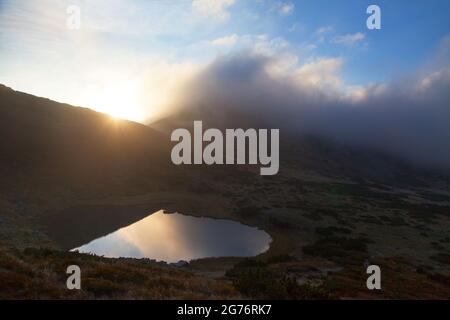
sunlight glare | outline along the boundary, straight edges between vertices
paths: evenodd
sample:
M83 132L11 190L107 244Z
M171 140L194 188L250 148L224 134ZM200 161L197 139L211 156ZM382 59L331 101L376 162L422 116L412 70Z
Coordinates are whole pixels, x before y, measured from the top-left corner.
M125 85L121 86L115 86L99 90L95 93L92 93L85 97L86 104L90 106L93 110L107 114L115 118L140 122L141 121L145 120L145 117L141 99L136 86L132 85Z

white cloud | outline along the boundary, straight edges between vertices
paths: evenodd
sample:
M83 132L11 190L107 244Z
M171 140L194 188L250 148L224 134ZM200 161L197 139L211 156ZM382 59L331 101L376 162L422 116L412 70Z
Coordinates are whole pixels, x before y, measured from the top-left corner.
M220 46L229 47L233 46L238 42L239 38L239 36L235 34L231 34L233 35L226 36L219 38L216 39L211 42L213 46Z
M316 34L320 34L319 35L327 33L331 31L332 31L333 28L330 26L324 26L322 27L321 27L316 30Z
M247 36L244 38L247 45L247 47L251 48L252 52L263 55L272 56L276 54L284 51L290 47L290 43L286 40L280 37L270 38L265 34L254 36Z
M194 11L204 16L212 17L217 19L221 21L225 21L229 19L230 13L226 10L235 3L235 0L192 0L192 7Z
M271 76L280 78L281 77L286 77L291 71L297 67L299 59L298 56L292 53L284 53L273 57L268 60L264 68L267 73Z
M444 69L433 72L431 74L427 75L422 79L420 83L419 82L418 90L426 90L432 87L438 83L443 79L450 79L450 68L444 68Z
M289 3L280 3L279 6L278 11L280 15L286 16L292 14L295 8L295 6L293 3L287 2Z
M342 84L342 80L337 73L339 70L343 63L343 59L339 58L321 58L311 62L303 65L297 69L295 73L295 77L303 84L312 85L314 86L325 87L325 86L337 88Z
M352 45L357 42L362 41L364 38L365 40L365 35L363 34L364 33L358 32L354 34L345 34L347 35L336 36L332 41L332 42L337 44Z

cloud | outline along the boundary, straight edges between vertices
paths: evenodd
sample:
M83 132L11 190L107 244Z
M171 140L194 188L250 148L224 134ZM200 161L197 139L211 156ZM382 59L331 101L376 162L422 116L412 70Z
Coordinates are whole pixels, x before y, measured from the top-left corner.
M334 29L330 26L325 26L321 27L316 30L316 34L321 35L332 31Z
M291 26L290 26L288 30L289 32L304 31L304 27L298 22L293 23Z
M328 87L337 87L342 84L342 79L336 74L339 70L343 63L342 58L322 58L317 60L303 65L296 70L295 75L299 80L306 84L317 86Z
M202 109L201 115L215 115L220 121L228 115L234 115L229 125L236 126L257 126L280 128L285 132L304 133L326 137L340 143L377 151L404 159L416 164L427 166L450 167L450 127L447 122L450 117L450 67L444 67L421 76L414 74L407 80L362 87L348 86L339 75L340 66L345 62L338 58L322 58L302 64L294 56L266 55L249 50L219 57L209 64L190 81L180 94L182 109L189 110Z
M227 9L232 6L235 2L235 0L192 0L192 6L193 10L201 15L215 18L222 22L228 20L230 15Z
M236 34L231 34L233 35L226 36L219 38L216 39L211 42L213 46L222 46L229 47L233 46L238 42L239 38Z
M259 35L248 35L242 38L243 41L246 48L250 48L253 52L258 53L264 55L268 55L272 56L272 55L286 51L286 49L290 47L290 43L282 37L269 38L267 34L261 34Z
M143 13L150 9L144 6L139 7L137 0L128 4L125 0L71 1L80 4L82 11L82 25L80 30L73 31L66 28L66 1L45 0L16 3L10 2L0 4L0 43L7 45L9 50L0 52L1 60L9 61L2 69L0 81L17 90L49 98L58 101L91 108L101 112L106 112L143 122L146 118L163 116L167 110L165 106L170 103L174 95L173 91L186 79L191 77L201 67L190 61L176 61L167 55L160 54L155 50L131 50L121 42L115 43L105 40L104 34L115 35L115 39L125 35L137 36L147 32L158 32L159 26L151 18L141 19ZM148 1L148 5L161 5L161 3ZM162 19L161 23L165 25L167 19ZM171 16L166 10L164 14Z
M337 44L352 45L355 43L356 43L365 39L365 35L363 33L359 32L358 32L354 34L349 34L338 36L335 37L332 41L332 42Z
M281 15L286 16L291 14L294 12L295 6L293 3L289 2L285 3L279 3L278 9L278 13Z
M315 32L315 34L318 38L318 42L321 43L325 42L326 35L332 31L333 31L333 27L331 26L321 26L323 27L319 27Z
M194 45L202 46L207 45L209 49L214 48L216 54L221 54L228 53L232 51L249 50L255 53L271 56L278 54L283 55L290 49L291 45L289 41L281 37L270 37L266 34L232 34L224 36L206 42L202 41Z

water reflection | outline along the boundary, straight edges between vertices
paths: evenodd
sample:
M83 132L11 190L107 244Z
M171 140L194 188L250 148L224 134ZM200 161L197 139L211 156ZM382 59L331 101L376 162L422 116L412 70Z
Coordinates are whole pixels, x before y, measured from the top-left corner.
M148 258L170 262L208 257L243 256L254 256L267 250L271 239L266 232L233 221L218 219L192 217L176 213L172 214L164 214L163 211L159 211L139 221L101 238L96 239L87 244L73 250L108 257Z

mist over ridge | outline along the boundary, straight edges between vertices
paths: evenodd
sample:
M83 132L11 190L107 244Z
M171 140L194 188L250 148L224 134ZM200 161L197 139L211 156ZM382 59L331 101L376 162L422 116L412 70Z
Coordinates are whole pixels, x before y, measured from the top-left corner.
M450 118L450 69L447 62L442 59L443 54L438 54L432 69L422 72L413 72L407 77L386 83L355 87L347 85L338 73L342 61L336 58L322 59L300 66L288 64L279 57L244 50L236 53L219 56L199 72L178 91L176 102L172 107L178 113L191 114L212 119L227 119L229 125L238 127L244 125L267 126L284 129L290 132L318 135L341 143L367 148L397 156L416 164L434 167L448 168L450 156L450 128L447 123ZM439 53L448 49L449 39L443 41ZM252 119L247 124L245 119Z

